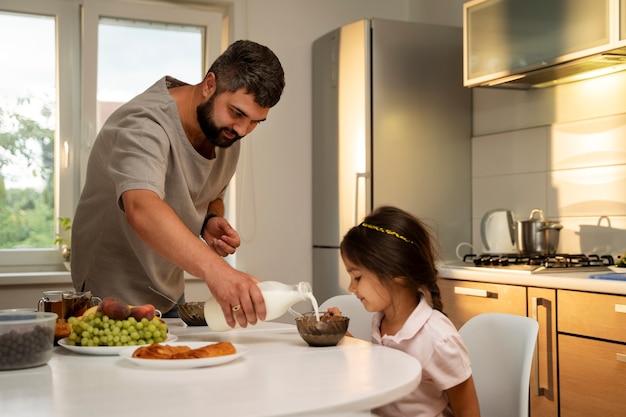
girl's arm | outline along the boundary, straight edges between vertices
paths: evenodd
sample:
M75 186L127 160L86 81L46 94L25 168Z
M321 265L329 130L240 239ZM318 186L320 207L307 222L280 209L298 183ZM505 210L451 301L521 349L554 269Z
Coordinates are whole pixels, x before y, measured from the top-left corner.
M480 417L479 404L472 375L467 380L445 391L449 400L449 402L455 417Z

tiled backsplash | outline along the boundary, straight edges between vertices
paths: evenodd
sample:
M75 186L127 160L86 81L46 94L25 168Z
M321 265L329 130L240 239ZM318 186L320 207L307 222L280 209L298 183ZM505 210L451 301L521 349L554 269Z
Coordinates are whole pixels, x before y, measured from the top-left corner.
M484 252L480 236L480 223L485 211L496 208L511 209L518 220L527 219L534 208L542 209L547 219L559 221L564 226L560 234L559 252L572 253L593 253L618 255L626 251L626 96L626 73L544 90L522 91L497 91L481 89L474 90L474 136L472 140L472 158L473 240L474 252ZM496 117L490 121L489 115Z

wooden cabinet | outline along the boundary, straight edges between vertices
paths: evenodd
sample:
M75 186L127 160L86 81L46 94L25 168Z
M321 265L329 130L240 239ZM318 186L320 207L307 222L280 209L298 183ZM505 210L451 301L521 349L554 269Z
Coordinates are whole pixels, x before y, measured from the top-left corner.
M559 415L559 386L557 370L557 330L556 307L556 290L552 289L528 287L528 316L538 321L539 327L536 349L531 370L530 391L530 416L535 417L555 417Z
M465 281L443 279L439 281L444 311L458 329L468 320L476 315L487 312L497 312L514 314L526 316L527 309L526 304L526 287L522 286Z
M626 416L626 309L626 296L518 285L490 283L445 278L439 282L445 312L458 329L473 316L486 312L502 312L529 316L539 321L539 330L530 383L530 417L587 417L591 416L616 417Z
M558 352L560 376L561 417L585 417L595 415L606 417L614 417L626 415L626 344L626 297L622 296L586 293L566 290L558 290Z
M533 359L533 367L531 371L530 396L530 417L558 417L558 392L556 330L556 291L552 289L538 288L515 285L443 279L439 283L445 312L458 329L470 318L481 313L492 312L506 313L532 317L539 322L539 330L536 353Z

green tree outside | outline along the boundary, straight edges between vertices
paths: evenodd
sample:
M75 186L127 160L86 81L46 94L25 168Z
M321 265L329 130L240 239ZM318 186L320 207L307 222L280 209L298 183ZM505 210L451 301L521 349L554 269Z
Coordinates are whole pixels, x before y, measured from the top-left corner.
M43 126L35 120L19 112L22 104L28 104L28 99L19 99L15 106L0 107L0 249L21 248L51 248L55 237L54 196L54 130ZM16 175L9 170L16 161L20 161L20 169L35 177L41 178L45 186L41 191L31 187L17 188L6 188L6 176ZM40 114L44 120L48 120L53 116L49 105L45 105L40 109Z

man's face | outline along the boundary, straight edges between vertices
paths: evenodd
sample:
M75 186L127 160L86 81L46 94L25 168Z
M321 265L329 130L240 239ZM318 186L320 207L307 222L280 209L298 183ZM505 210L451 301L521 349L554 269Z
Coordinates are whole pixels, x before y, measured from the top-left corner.
M197 107L197 119L204 134L210 142L217 147L227 148L251 132L262 121L266 119L269 109L259 106L254 100L254 96L246 93L243 88L233 93L229 92L213 95Z
M238 135L234 130L223 127L218 127L214 120L214 110L215 94L197 107L197 119L204 134L211 144L217 147L226 148L230 147L237 141L243 137Z

